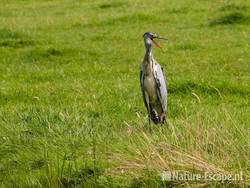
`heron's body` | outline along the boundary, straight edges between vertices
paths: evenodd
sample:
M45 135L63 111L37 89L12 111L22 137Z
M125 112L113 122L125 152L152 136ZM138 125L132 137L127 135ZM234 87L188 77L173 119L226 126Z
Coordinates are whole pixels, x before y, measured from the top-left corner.
M166 87L165 78L161 67L156 61L153 57L152 52L152 45L147 46L149 47L146 46L146 54L145 54L143 62L142 61L140 76L141 88L145 105L147 109L148 113L149 121L151 121L151 120L156 124L160 123L164 123L166 121L167 103L167 91ZM144 40L148 40L147 38Z

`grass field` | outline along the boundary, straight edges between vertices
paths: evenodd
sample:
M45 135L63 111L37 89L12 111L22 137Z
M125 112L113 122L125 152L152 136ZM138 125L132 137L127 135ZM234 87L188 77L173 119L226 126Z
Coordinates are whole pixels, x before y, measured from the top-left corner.
M60 0L55 1L43 0L1 0L0 5L0 178L0 187L173 187L246 187L250 186L250 37L250 2L242 0L208 1L203 0L115 1ZM169 96L168 101L169 126L148 126L147 115L142 99L139 82L139 67L145 52L142 36L145 31L151 31L169 38L169 42L159 41L164 48L164 52L154 48L154 56L164 69L167 79ZM198 173L212 173L235 174L242 172L244 178L240 181L162 181L159 173L176 170Z

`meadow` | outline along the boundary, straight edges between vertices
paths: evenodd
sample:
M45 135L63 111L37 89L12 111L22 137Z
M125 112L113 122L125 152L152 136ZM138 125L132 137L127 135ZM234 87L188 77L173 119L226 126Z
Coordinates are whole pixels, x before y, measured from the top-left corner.
M112 1L62 0L1 0L0 7L0 187L250 187L250 40L250 2L242 0L216 0L212 1L200 0L180 0L176 1L166 0L153 1L145 0ZM142 35L148 30L169 38L167 42L159 41L165 50L153 49L154 57L162 66L167 77L168 97L168 126L148 126L146 109L143 103L139 81L139 68L145 52ZM179 171L183 172L236 174L242 171L243 179L238 181L162 181L160 174L164 171Z

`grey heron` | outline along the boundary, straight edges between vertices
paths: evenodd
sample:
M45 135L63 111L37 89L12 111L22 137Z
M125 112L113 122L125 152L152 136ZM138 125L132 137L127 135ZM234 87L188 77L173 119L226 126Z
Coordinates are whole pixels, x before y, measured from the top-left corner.
M143 61L141 65L140 75L140 79L141 89L145 105L147 109L148 113L149 125L152 121L156 124L162 123L160 124L166 123L167 101L167 90L165 78L162 67L156 61L153 56L152 49L153 43L157 47L162 48L154 39L161 39L168 40L165 38L157 35L156 33L147 32L143 35L146 52Z

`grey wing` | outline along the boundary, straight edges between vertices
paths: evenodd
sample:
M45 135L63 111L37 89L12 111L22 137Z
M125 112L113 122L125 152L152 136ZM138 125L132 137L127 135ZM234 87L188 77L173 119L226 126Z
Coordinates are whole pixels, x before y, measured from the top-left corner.
M141 89L143 97L144 103L148 111L149 111L147 102L145 96L145 92L143 88L144 88L144 78L145 74L144 76L142 69L140 72L140 81Z
M155 63L154 70L154 76L157 86L157 94L160 100L162 107L162 108L165 113L167 110L167 88L165 78L163 71L163 70L159 64L157 63Z

